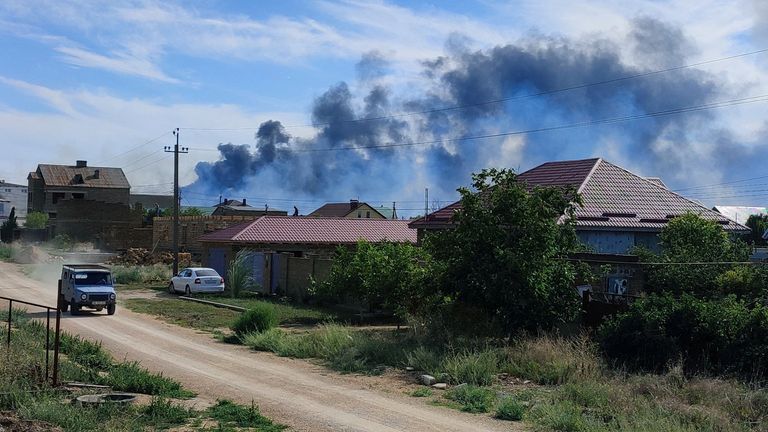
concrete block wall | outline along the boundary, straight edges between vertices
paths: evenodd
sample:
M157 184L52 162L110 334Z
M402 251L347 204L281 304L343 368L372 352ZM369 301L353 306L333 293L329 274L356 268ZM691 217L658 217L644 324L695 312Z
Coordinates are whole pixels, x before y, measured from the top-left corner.
M199 242L199 238L203 235L211 232L227 228L231 226L256 219L258 217L240 216L183 216L179 218L180 223L179 232L179 244L180 250L192 253L197 260L203 255L203 245ZM172 250L173 244L173 217L157 217L153 219L153 225L152 244L157 246L157 250Z

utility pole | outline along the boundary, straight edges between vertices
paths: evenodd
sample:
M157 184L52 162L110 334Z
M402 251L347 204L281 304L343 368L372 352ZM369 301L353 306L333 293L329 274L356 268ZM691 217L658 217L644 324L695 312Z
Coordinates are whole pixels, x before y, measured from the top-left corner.
M173 223L173 252L174 256L173 265L173 274L174 276L178 274L179 266L179 245L178 241L179 235L179 206L180 202L179 185L179 179L178 175L179 169L179 154L181 153L185 154L189 152L189 149L184 147L179 148L179 128L176 128L173 132L176 138L176 142L174 147L167 146L163 147L165 152L174 152L174 200Z

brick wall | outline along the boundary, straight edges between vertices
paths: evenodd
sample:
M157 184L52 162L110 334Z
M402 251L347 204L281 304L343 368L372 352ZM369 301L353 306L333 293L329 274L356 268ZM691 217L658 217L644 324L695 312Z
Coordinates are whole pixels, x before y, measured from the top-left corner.
M134 210L123 204L78 199L59 201L57 208L57 218L50 221L54 235L65 234L75 240L95 243L96 247L108 250L114 250L125 249L129 247L147 247L151 241L147 233L140 230L142 226L142 213L141 209Z
M257 217L249 216L179 216L179 246L180 250L192 253L195 259L199 259L203 254L203 245L197 240L203 235L215 231L227 228L233 225L257 219ZM173 246L173 217L157 217L153 219L153 226L152 243L156 246L157 250L172 250Z

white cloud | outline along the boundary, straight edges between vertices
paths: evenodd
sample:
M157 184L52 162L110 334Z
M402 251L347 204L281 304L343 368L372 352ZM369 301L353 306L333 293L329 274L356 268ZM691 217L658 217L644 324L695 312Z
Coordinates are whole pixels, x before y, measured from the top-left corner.
M180 81L165 74L148 58L143 58L127 54L117 54L113 57L102 55L79 48L67 46L60 46L55 49L62 54L65 62L78 66L96 68L123 74L132 75L172 83L179 83Z
M151 154L174 142L170 133L161 139L118 157L114 157L176 127L196 127L214 124L223 128L251 125L258 127L263 121L276 118L299 124L305 122L304 114L288 112L261 113L248 111L238 106L225 104L161 104L154 101L135 98L125 99L104 92L82 91L62 91L0 76L0 83L25 91L56 108L59 112L35 113L0 108L0 127L4 134L0 152L11 157L0 158L0 171L8 181L23 182L28 172L34 170L38 163L73 163L77 159L85 159L94 164L101 163L122 167L127 166L128 177L132 184L158 184L172 181L171 165L162 152ZM214 150L219 143L253 144L254 130L200 132L182 130L182 145L196 149ZM214 151L193 150L181 158L181 181L186 184L194 179L193 165L202 160L215 160L219 154ZM303 129L290 129L290 133L300 136L309 132ZM167 187L159 187L159 192L166 192Z

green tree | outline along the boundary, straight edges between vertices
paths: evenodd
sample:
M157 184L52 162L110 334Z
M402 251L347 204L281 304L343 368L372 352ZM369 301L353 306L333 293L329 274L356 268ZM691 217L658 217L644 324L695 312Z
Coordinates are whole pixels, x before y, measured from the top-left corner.
M581 200L574 188L536 188L529 190L511 170L487 169L473 175L473 190L460 188L462 208L453 217L455 228L436 233L427 238L426 245L437 264L439 279L438 286L444 297L465 314L469 310L475 323L492 322L505 334L512 334L518 331L533 331L575 319L579 309L579 299L573 286L577 273L576 267L566 260L567 253L577 248L573 214Z
M402 318L408 313L414 313L423 302L419 299L425 292L423 288L428 276L430 259L426 251L410 244L387 242L373 244L362 240L353 249L338 247L329 278L315 287L315 293L322 296L342 300L346 297L362 301L371 309L382 307L393 311Z
M194 207L188 207L181 210L180 211L180 216L202 216L203 214L202 210L200 208Z
M722 274L735 267L731 264L705 264L709 263L726 263L747 261L749 257L749 248L743 241L733 238L715 221L704 219L694 213L687 213L670 221L660 234L661 255L647 253L641 254L642 260L660 265L649 266L647 287L650 291L667 292L679 294L685 292L704 295L714 295L730 289L723 282ZM745 277L743 270L740 274L731 276Z
M766 240L762 237L768 228L768 215L750 215L745 225L751 230L750 234L745 236L745 240L751 244L759 246L764 246L767 244Z
M24 226L29 229L42 229L46 228L49 218L48 214L41 212L28 212L26 220Z
M14 233L18 228L17 219L15 213L15 207L12 207L9 217L0 227L0 241L10 243L14 241Z

